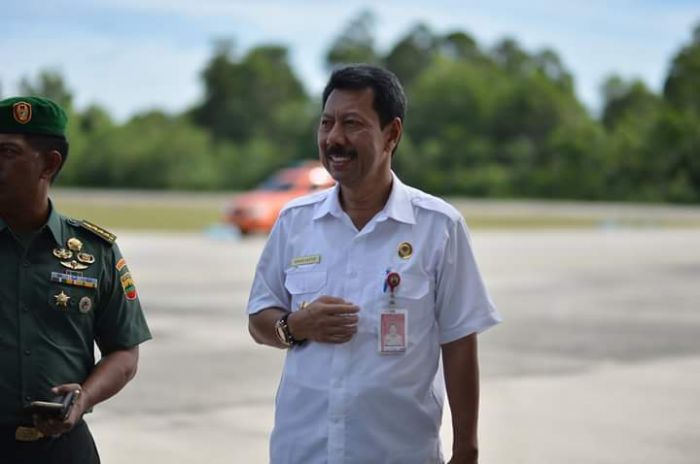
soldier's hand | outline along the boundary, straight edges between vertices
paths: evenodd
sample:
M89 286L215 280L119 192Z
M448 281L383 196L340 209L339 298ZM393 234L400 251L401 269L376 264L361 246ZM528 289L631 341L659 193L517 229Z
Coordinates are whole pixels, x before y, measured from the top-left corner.
M321 296L303 308L290 314L287 320L291 334L298 340L307 339L324 343L344 343L350 340L357 331L359 307L340 298L329 296Z
M47 436L57 436L72 429L81 418L87 408L87 400L86 393L79 384L65 384L52 388L52 393L56 395L63 395L73 391L75 394L69 414L66 418L54 418L49 416L39 415L34 415L34 424L37 429Z

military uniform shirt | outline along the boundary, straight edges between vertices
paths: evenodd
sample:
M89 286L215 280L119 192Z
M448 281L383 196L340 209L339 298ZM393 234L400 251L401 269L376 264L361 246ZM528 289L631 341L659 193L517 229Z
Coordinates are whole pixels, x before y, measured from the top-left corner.
M15 425L28 420L20 414L21 408L34 400L49 399L52 386L68 383L83 383L95 366L94 343L98 346L103 356L117 350L129 348L151 338L128 268L117 246L81 226L81 222L61 216L52 208L45 226L26 243L16 237L0 217L0 372L0 425ZM53 254L56 249L68 250L67 241L76 237L82 244L83 258L88 261L91 255L95 261L82 270L69 269L60 263L76 260L75 251L71 259L60 259Z
M360 306L358 331L349 342L340 344L308 342L288 349L276 401L275 422L270 445L271 464L433 464L442 462L439 434L443 405L444 383L440 369L441 345L483 330L501 321L484 287L472 250L465 222L459 213L446 202L403 184L394 175L391 193L384 208L359 232L338 201L338 187L293 201L282 211L260 258L246 311L251 315L271 306L293 311L324 294L342 298ZM389 297L385 284L387 272L398 272L402 281L395 290L397 307L407 310L408 341L405 354L387 355L378 353L379 313L388 307Z

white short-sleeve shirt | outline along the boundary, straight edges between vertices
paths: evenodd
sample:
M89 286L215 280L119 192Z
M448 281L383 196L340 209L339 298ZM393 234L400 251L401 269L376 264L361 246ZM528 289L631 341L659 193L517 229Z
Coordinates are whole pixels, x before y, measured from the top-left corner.
M275 423L270 445L271 464L293 464L442 463L439 434L442 415L444 383L439 372L441 345L496 325L501 319L485 289L473 255L465 222L457 210L442 200L405 185L394 174L391 194L384 208L359 232L339 204L337 187L290 202L281 213L260 258L246 311L251 315L272 306L295 312L303 302L310 302L322 295L340 297L360 307L358 333L345 344L308 343L288 350L276 400ZM406 352L399 354L379 354L379 313L388 307L389 295L385 283L387 272L398 272L402 280L394 292L396 306L406 310L408 334ZM399 245L409 243L413 253L399 253Z

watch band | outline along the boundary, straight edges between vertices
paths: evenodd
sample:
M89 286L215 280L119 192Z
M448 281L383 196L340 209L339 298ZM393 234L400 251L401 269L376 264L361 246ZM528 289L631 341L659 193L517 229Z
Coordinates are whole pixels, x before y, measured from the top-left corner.
M280 342L286 346L289 347L297 346L303 344L304 340L298 340L292 335L288 325L287 320L291 313L292 312L288 312L281 317L276 323L275 326L277 336Z

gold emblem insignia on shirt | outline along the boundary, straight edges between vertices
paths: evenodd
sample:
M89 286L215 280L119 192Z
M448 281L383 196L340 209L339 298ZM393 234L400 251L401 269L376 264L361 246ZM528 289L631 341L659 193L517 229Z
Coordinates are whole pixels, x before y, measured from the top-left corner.
M84 314L88 313L92 309L93 303L90 297L86 296L85 296L80 299L78 306L80 312Z
M321 259L320 253L315 255L310 255L297 257L293 258L291 262L291 266L298 266L305 265L316 264L320 263Z
M77 253L77 260L82 263L87 264L92 264L95 262L95 258L93 255L86 253L81 252Z
M82 243L79 239L78 239L74 237L68 239L67 244L68 248L72 251L76 252L80 252L82 248L83 244Z
M55 248L53 251L53 255L57 258L64 260L68 260L68 259L72 258L73 254L72 252L64 248Z
M82 264L75 260L71 260L73 261L62 261L60 262L63 266L72 270L83 270L88 268L88 266L84 264Z
M67 308L70 299L71 298L67 295L62 291L58 294L54 296L57 307L62 308Z
M403 259L407 260L408 259L412 256L413 250L412 245L408 242L401 242L403 243L399 244L398 251L398 256Z

